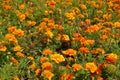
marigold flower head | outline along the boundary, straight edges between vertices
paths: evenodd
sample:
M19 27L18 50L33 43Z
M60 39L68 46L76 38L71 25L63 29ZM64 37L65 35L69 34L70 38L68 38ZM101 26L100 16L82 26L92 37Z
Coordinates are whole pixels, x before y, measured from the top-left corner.
M5 46L0 46L0 51L6 51L7 49L7 47Z
M8 32L11 33L15 31L17 29L15 28L17 27L13 26L8 28Z
M23 36L24 35L24 31L20 29L18 29L16 30L12 33L18 36Z
M62 74L60 78L60 80L73 80L73 74L69 73L71 74Z
M117 54L113 53L111 53L106 56L106 61L109 62L117 62L117 58L118 58Z
M80 49L79 47L79 51L85 54L89 52L89 48L85 47L81 47Z
M25 14L21 13L18 14L19 20L21 22L23 22L25 20L26 16Z
M97 65L96 67L95 63L91 62L87 62L89 63L86 63L85 68L85 70L90 70L91 73L94 73L97 69Z
M40 63L43 63L47 61L49 59L47 57L44 57L40 58L39 62L40 60Z
M76 50L72 49L68 49L64 51L62 51L63 54L71 56L75 56L77 52Z
M49 62L44 62L42 65L43 70L51 70L52 68L52 64Z
M27 58L32 61L34 60L34 57L30 56L27 57Z
M19 45L14 47L14 51L20 51L22 49Z
M65 58L63 57L64 56L57 53L51 55L51 60L56 61L54 62L59 63L65 61Z
M51 38L53 37L53 33L50 31L46 31L48 32L45 32L46 35Z
M28 21L29 26L35 26L36 24L36 22L34 21Z
M9 59L13 62L11 63L18 65L18 61L13 57L12 57Z
M74 71L78 71L78 70L82 69L82 66L79 64L73 64L72 66L74 70Z
M34 63L30 65L29 68L34 69L36 66L36 64Z
M49 49L44 49L42 52L43 55L47 55L52 54L52 51Z
M115 22L114 25L116 28L120 28L120 22Z
M54 75L51 71L47 70L45 70L41 73L41 77L42 76L48 79L49 80L51 80Z
M5 37L6 40L11 41L15 44L19 43L18 42L14 35L12 34L6 34Z
M22 54L24 53L18 52L15 54L20 57L24 57L26 55Z
M65 42L69 41L70 40L69 36L64 34L62 37L62 41Z
M86 5L82 4L79 4L80 8L84 10L88 9L87 8Z
M25 5L23 4L22 3L19 7L20 10L24 9Z
M38 75L42 74L41 73L41 69L39 68L35 70L35 74Z

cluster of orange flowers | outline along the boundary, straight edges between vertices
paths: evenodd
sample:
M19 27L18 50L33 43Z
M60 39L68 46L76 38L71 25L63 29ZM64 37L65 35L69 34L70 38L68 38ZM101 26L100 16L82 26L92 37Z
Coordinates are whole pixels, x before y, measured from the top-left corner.
M28 78L36 80L54 80L58 79L63 80L75 80L81 78L80 80L87 80L88 78L98 80L107 80L108 77L113 77L108 72L108 76L103 74L104 69L108 70L110 66L116 69L119 65L119 58L120 26L120 0L76 0L61 0L29 0L27 1L23 0L19 1L9 0L2 0L0 5L1 9L0 10L0 32L1 30L0 36L1 40L0 41L0 55L3 55L7 59L6 63L16 67L17 71L21 70L24 71ZM20 80L25 77L18 75L12 76L11 80ZM22 61L26 60L26 66L25 71L21 69L21 65ZM2 76L0 73L0 80L2 80ZM110 78L113 79L115 78Z

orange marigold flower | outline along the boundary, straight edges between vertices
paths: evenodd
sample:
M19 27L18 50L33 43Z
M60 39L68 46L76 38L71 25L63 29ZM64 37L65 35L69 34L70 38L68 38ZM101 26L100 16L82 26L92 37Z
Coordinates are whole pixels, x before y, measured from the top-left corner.
M18 52L15 54L20 57L24 57L26 55L22 54L24 53Z
M106 56L106 61L109 62L117 62L117 58L118 58L117 54L113 53L111 53Z
M15 44L19 43L18 42L14 35L12 34L6 34L5 37L6 40L11 41Z
M76 50L72 49L68 49L64 51L62 51L63 54L71 56L75 56L77 52Z
M52 54L52 51L49 49L44 49L42 52L43 55L47 55Z
M13 62L11 63L18 65L18 61L13 57L12 57L9 59Z
M51 60L53 60L57 63L59 63L65 61L65 58L63 57L64 56L56 53L51 55Z
M103 80L103 78L99 76L97 79L98 80Z
M46 35L51 38L53 37L53 33L52 32L48 30L49 31L45 32Z
M82 69L82 66L79 64L73 64L72 66L74 70L74 71L78 71L78 70Z
M12 80L20 80L19 77L16 76L11 79Z
M41 73L41 69L39 67L36 71L35 69L35 74L38 75L42 74Z
M25 5L23 4L22 3L19 7L20 10L24 9Z
M36 64L34 63L30 65L29 68L34 69L36 66Z
M26 58L30 59L29 60L33 61L34 59L34 57L30 56Z
M41 77L42 76L48 79L49 80L51 80L54 75L51 71L47 70L45 70L41 73Z
M62 37L62 41L65 42L69 41L70 40L69 36L64 34Z
M120 28L120 22L115 22L114 25L116 28Z
M34 21L28 21L29 26L35 26L36 24L36 22Z
M23 36L24 35L24 31L20 29L18 29L16 30L12 33L18 36Z
M19 45L14 47L14 51L20 51L22 49Z
M85 70L90 70L91 73L94 73L97 69L97 65L96 67L95 63L91 62L87 62L89 63L86 63L85 68Z
M47 57L44 57L40 58L39 62L40 60L40 63L43 63L47 61L49 59Z
M25 14L19 13L18 15L20 23L21 22L23 22L24 21L26 17Z
M13 26L8 28L8 32L12 33L13 32L17 29L15 28L17 27Z
M81 47L80 49L79 47L79 51L85 54L87 54L89 52L89 48L85 47Z
M46 62L42 64L42 68L45 70L51 70L52 68L52 64L50 62Z
M6 51L7 49L7 47L5 46L0 46L0 51Z
M80 8L84 10L87 9L86 5L82 4L79 4Z
M73 74L62 74L62 77L61 75L60 80L73 80Z

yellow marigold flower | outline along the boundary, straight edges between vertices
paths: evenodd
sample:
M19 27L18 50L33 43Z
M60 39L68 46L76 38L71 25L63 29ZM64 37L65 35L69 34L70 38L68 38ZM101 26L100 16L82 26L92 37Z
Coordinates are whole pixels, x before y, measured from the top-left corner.
M36 24L36 22L34 21L28 21L28 24L31 26L35 26Z
M14 51L20 51L22 49L19 45L14 47Z
M47 61L49 59L47 57L44 57L40 58L39 62L40 60L40 63L43 63Z
M82 69L82 66L79 64L73 64L72 66L74 70L74 71L78 71L78 70Z
M64 51L62 51L63 54L71 56L75 56L77 52L76 50L72 49L68 49Z
M36 66L36 64L34 63L30 65L29 68L34 69Z
M35 69L35 74L38 75L42 74L41 73L41 69L39 67L36 71Z
M8 32L12 33L13 32L17 29L15 28L17 27L13 26L8 28Z
M51 31L47 31L45 34L49 37L52 38L53 37L53 33Z
M12 33L18 36L23 36L24 35L24 31L20 29L18 29L16 30Z
M106 61L109 62L117 62L118 57L117 54L113 53L111 53L106 56Z
M13 62L11 63L18 65L18 61L13 57L12 57L9 59Z
M6 51L7 50L6 46L0 46L0 51Z
M64 34L62 37L62 41L65 42L69 41L70 39L68 35Z
M65 61L65 58L63 57L64 56L56 53L51 55L51 60L53 60L57 63L59 63Z
M116 28L120 28L120 22L115 22L114 25Z
M22 54L24 53L18 52L15 54L20 57L24 57L26 55Z
M26 58L30 59L29 60L33 61L34 59L34 57L30 56Z
M47 55L52 54L52 51L49 49L44 49L42 52L43 55Z
M91 62L87 62L89 63L86 63L85 68L85 70L90 70L91 73L94 73L97 69L97 65L96 67L95 63Z
M50 62L46 62L42 64L43 71L44 70L51 70L52 68L52 64Z
M41 77L42 76L48 79L49 80L51 80L54 75L51 71L47 70L45 70L41 73Z

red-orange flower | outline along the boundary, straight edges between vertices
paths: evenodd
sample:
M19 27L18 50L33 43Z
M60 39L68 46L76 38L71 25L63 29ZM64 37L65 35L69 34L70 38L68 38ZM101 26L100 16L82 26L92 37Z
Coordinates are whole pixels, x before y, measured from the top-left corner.
M64 51L62 51L63 54L71 56L75 56L77 52L76 50L72 49L68 49Z
M111 53L106 56L106 61L109 62L117 62L117 58L118 58L117 54L113 53Z
M52 68L52 64L50 62L46 62L42 64L42 68L45 70L51 70Z
M79 47L79 51L85 54L87 54L89 52L89 48L85 47L81 47L80 49Z

